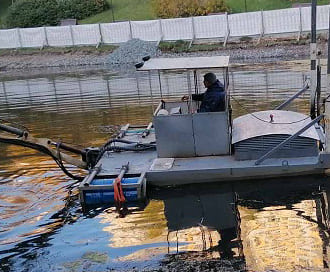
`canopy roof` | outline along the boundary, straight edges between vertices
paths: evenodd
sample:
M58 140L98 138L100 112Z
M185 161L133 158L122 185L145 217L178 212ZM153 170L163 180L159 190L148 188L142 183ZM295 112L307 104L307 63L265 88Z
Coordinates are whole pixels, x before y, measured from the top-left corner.
M229 56L214 56L212 57L196 57L174 58L154 58L156 59L151 58L149 61L145 62L143 66L136 70L140 71L163 70L183 70L192 69L190 70L198 69L219 68L223 68L228 67L229 63Z

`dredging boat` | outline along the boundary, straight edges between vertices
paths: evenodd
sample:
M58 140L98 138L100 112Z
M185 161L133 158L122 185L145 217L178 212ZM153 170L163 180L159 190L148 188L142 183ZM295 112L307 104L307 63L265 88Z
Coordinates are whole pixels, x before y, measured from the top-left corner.
M329 142L330 132L328 125L330 106L326 98L323 102L325 113L321 113L320 85L321 71L316 45L316 29L311 45L312 58L311 85L307 85L286 101L274 109L249 113L232 120L231 100L229 78L229 56L177 58L166 58L144 59L143 63L137 65L137 70L151 74L152 70L160 73L172 71L187 74L189 97L199 92L197 73L221 69L226 96L225 110L220 112L197 112L199 104L191 99L187 101L175 100L161 100L153 115L151 122L142 128L127 124L122 127L117 137L110 140L99 148L89 148L82 150L46 139L38 139L33 137L26 131L0 123L0 130L14 134L19 137L0 136L0 142L17 144L36 149L50 155L71 178L76 178L65 169L62 160L90 171L79 184L80 200L83 205L118 203L145 199L147 185L160 186L174 186L193 183L220 182L249 179L318 174L323 174L330 166L330 146ZM311 116L283 109L296 98L310 88L311 94ZM81 159L70 156L62 151L68 151L80 155ZM194 87L191 83L191 75L194 75ZM330 71L328 62L328 76Z
M308 89L307 85L296 94L274 109L250 113L232 120L230 87L228 79L229 57L225 56L216 57L170 58L149 59L137 71L174 71L187 74L188 78L198 72L221 69L226 93L226 109L220 112L197 112L198 101L161 101L154 112L152 121L146 127L135 127L128 124L122 127L117 137L110 140L100 148L90 148L78 150L62 143L57 143L47 139L35 139L26 131L1 124L0 129L16 134L19 138L1 137L1 142L14 143L37 149L53 157L64 170L62 160L82 168L89 170L89 174L82 180L79 186L81 204L104 204L113 202L114 200L131 201L141 200L146 196L146 185L163 186L171 186L195 183L215 182L297 175L323 174L326 169L330 167L330 156L326 131L320 122L324 118L324 114L316 114L321 110L314 108L315 115L311 117L301 113L283 110L293 100ZM74 158L63 152L63 150L81 155L82 159ZM199 91L196 85L188 87L190 97L193 90ZM329 103L325 101L326 115ZM315 93L312 97L318 97ZM313 91L318 92L317 88Z

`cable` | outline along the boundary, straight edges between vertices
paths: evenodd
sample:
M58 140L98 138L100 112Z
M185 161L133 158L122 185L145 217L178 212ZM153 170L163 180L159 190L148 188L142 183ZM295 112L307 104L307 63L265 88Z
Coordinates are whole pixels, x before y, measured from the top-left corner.
M24 129L25 131L30 132L24 125L14 122L4 119L0 118L0 121L10 124L15 125Z
M63 162L54 156L46 147L36 144L25 142L18 139L8 139L0 137L0 142L13 144L18 145L36 150L40 152L50 156L56 163L59 167L66 175L72 179L80 181L82 181L84 177L78 176L76 176L69 172L64 165Z
M152 143L146 144L130 141L122 139L111 139L100 148L100 150L99 154L96 159L95 164L96 165L100 159L101 159L105 152L110 151L118 152L125 151L135 151L137 152L151 150L156 148L156 145ZM118 143L129 144L136 144L133 146L126 146L128 147L122 146L118 146L112 145L118 142Z
M246 108L232 96L230 97L242 108L249 114L253 117L259 120L260 121L270 124L293 124L301 122L306 120L310 118L310 116L308 116L302 119L296 121L290 122L270 122L261 118L257 116L253 113L250 113L248 109Z

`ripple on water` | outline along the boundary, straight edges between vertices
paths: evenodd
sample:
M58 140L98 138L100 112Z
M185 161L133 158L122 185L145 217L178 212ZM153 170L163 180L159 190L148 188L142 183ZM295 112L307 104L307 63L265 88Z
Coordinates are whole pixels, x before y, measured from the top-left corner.
M175 190L171 189L168 198L163 197L164 190L159 191L160 197L154 197L144 209L135 208L126 218L120 218L110 209L93 210L89 213L83 213L77 198L77 190L73 190L72 197L68 199L68 190L64 187L72 182L56 166L49 158L24 148L0 144L0 270L27 271L103 271L112 269L155 268L167 253L188 252L203 252L198 259L217 258L224 255L236 258L245 256L245 262L251 270L261 271L268 269L292 271L298 267L307 268L316 271L323 268L321 261L326 262L327 243L320 229L320 209L323 198L314 199L311 193L292 201L296 194L286 190L287 182L279 185L282 195L286 200L281 204L267 198L270 191L274 195L274 190L252 183L250 191L259 193L262 197L257 208L247 205L248 201L255 203L256 198L237 191L234 187L213 189L203 193L203 188L174 194ZM37 137L45 137L85 146L99 146L115 133L116 129L123 124L145 124L149 122L156 103L162 94L165 100L177 98L188 92L186 77L180 74L161 73L161 92L159 91L158 74L152 74L151 82L146 74L127 73L123 75L107 71L100 71L92 74L85 73L0 79L0 118L23 124ZM275 69L268 65L236 67L230 70L231 93L240 103L232 102L234 117L254 111L274 108L301 88L308 73L308 63L280 63ZM290 109L308 112L308 95L304 95L291 105ZM240 196L240 205L236 206L231 194ZM199 89L203 90L201 72L199 76ZM154 99L150 97L150 83Z

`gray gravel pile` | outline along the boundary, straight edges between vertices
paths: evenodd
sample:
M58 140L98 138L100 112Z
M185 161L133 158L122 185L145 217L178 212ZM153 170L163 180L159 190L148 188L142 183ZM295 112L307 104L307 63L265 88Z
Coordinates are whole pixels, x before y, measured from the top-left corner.
M110 54L108 58L107 63L111 65L116 65L141 62L143 57L146 56L154 57L157 56L157 52L158 48L156 42L150 42L144 41L137 39L132 39L125 43L124 43L117 49L111 54Z

